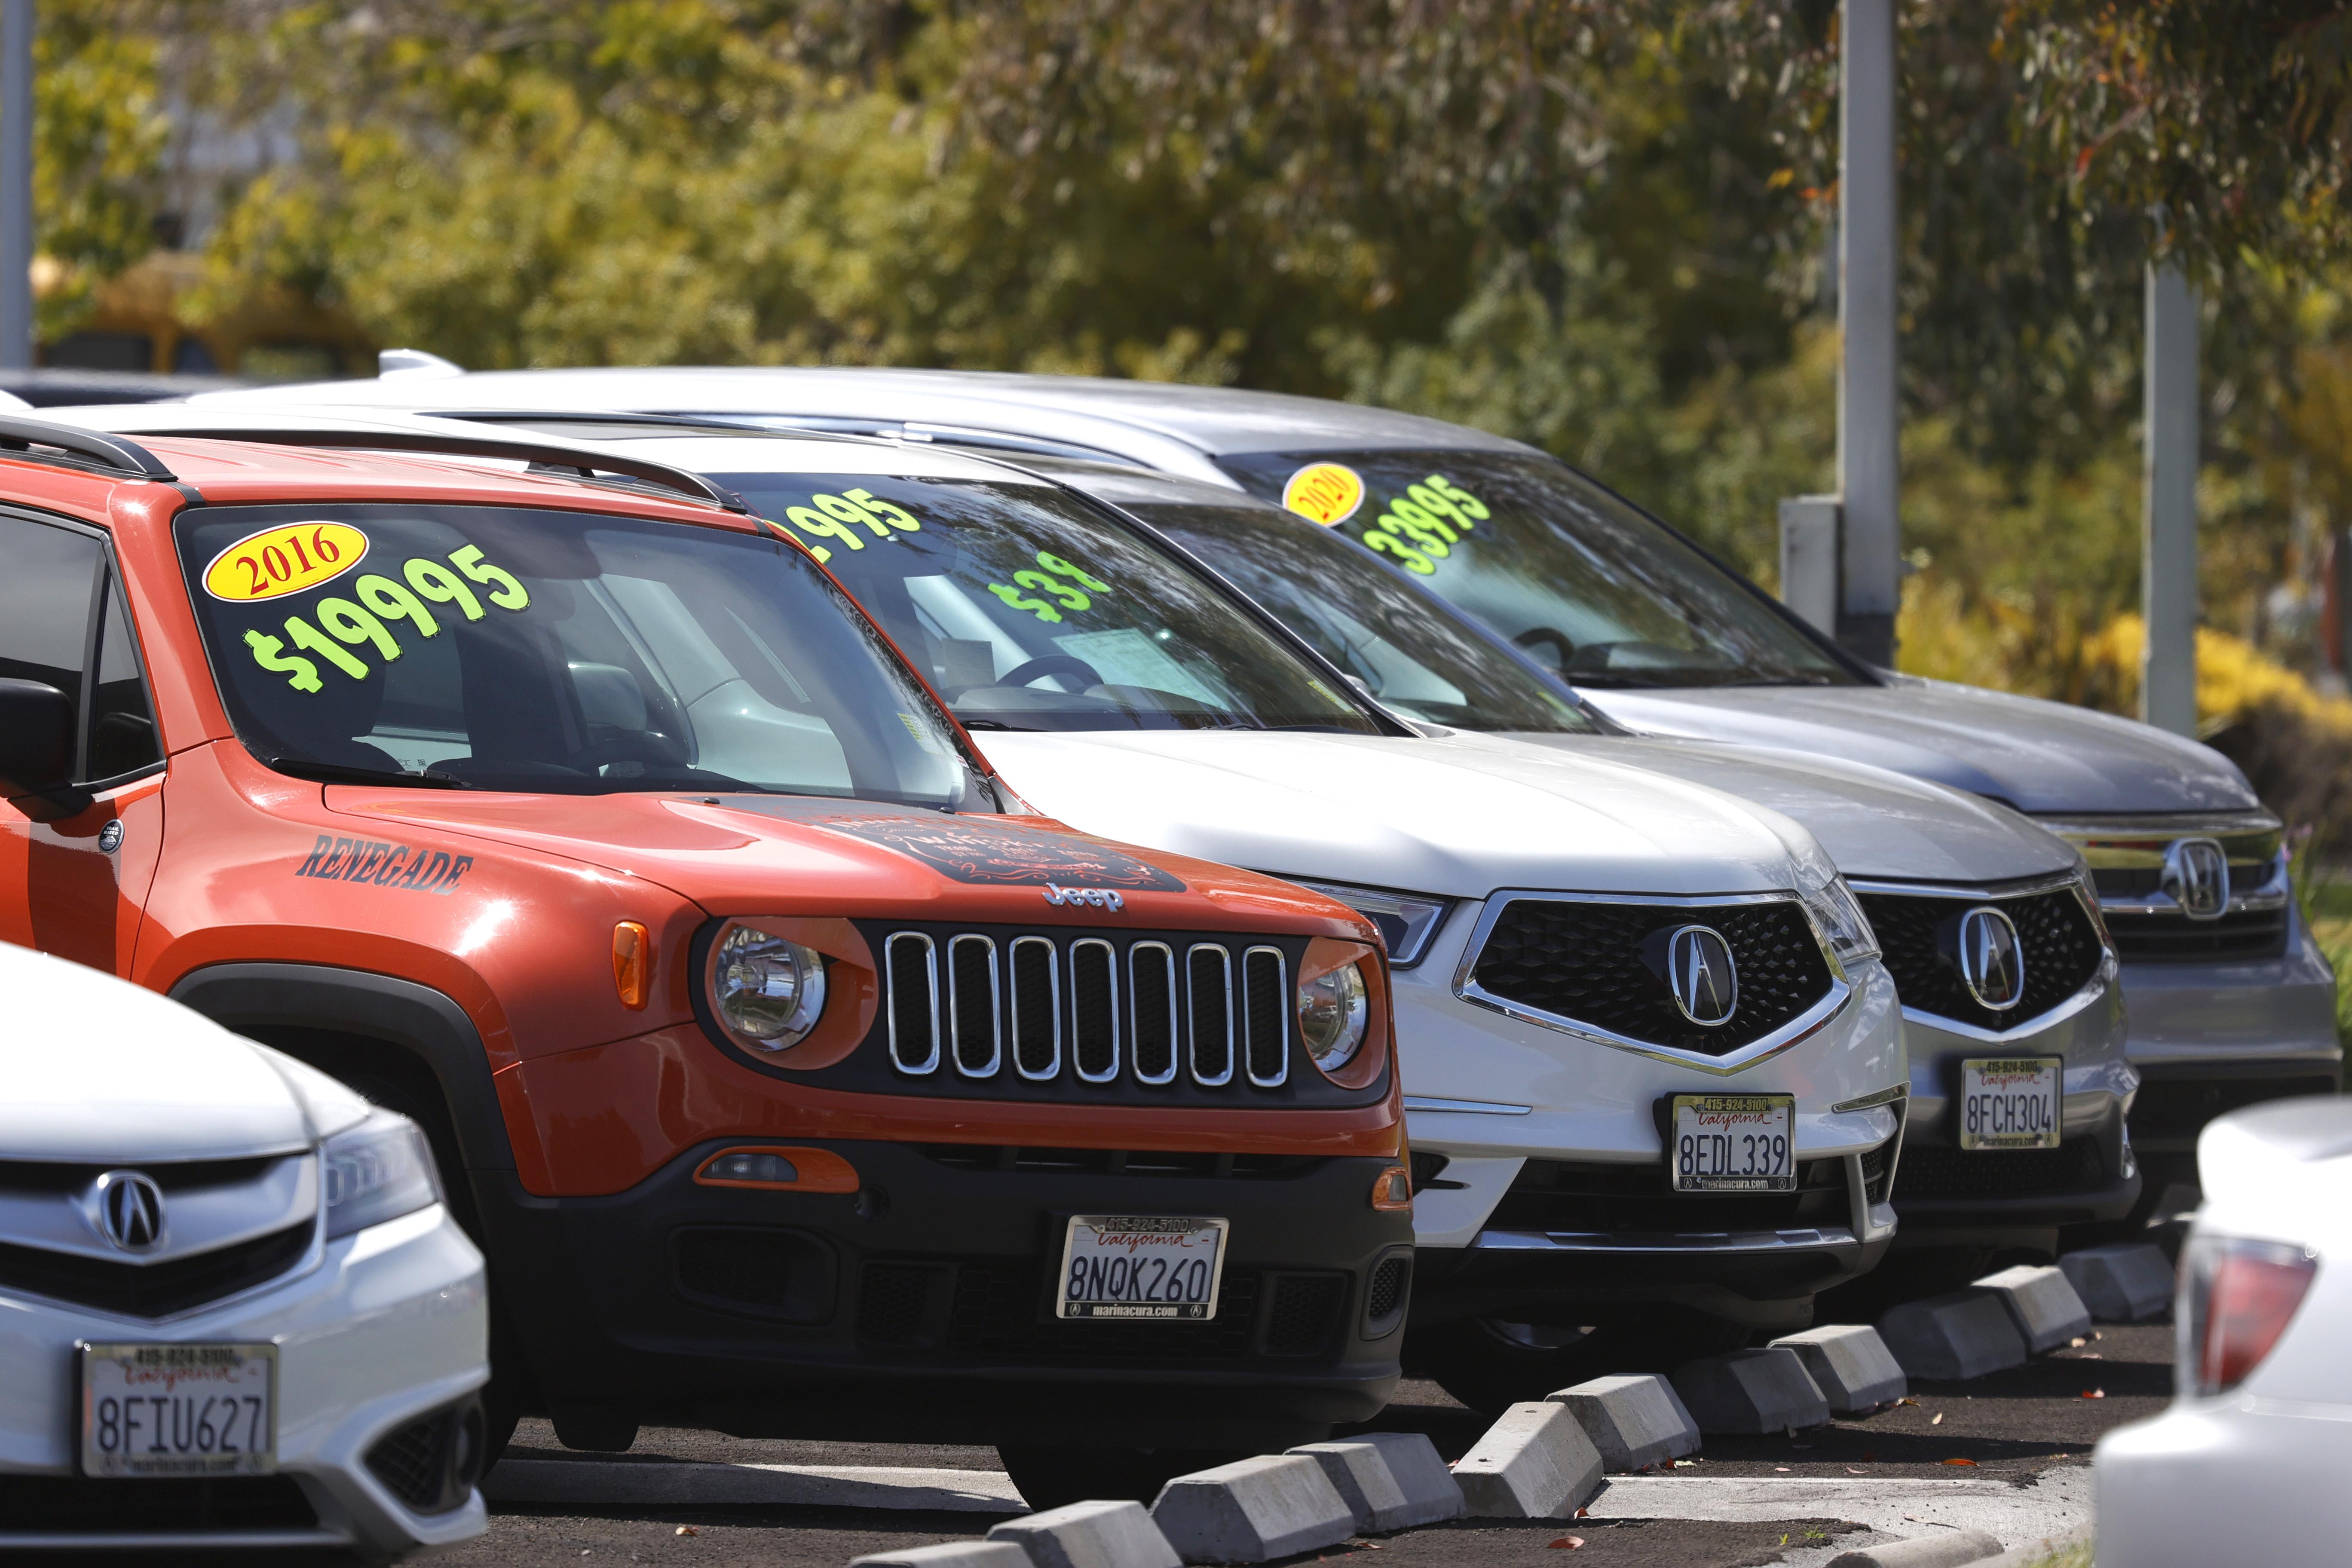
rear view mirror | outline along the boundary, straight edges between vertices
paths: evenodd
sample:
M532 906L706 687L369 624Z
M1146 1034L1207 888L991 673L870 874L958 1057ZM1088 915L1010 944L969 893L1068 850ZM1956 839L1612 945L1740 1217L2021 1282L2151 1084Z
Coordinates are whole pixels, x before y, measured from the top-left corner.
M27 812L44 820L75 813L88 805L89 795L71 787L75 761L74 704L67 695L49 684L18 679L0 679L0 795L17 801L37 796L50 809Z

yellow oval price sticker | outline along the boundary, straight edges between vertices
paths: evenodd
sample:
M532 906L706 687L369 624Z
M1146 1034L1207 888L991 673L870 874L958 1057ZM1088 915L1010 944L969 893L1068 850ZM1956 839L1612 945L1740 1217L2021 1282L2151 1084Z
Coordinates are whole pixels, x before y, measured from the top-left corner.
M1318 462L1297 469L1286 483L1283 498L1285 507L1319 524L1331 527L1349 519L1364 500L1365 488L1360 476L1351 468L1337 463Z
M351 525L329 521L308 521L278 526L251 534L223 550L206 568L203 580L206 592L217 599L237 603L256 602L301 592L327 582L355 567L368 552L369 540Z

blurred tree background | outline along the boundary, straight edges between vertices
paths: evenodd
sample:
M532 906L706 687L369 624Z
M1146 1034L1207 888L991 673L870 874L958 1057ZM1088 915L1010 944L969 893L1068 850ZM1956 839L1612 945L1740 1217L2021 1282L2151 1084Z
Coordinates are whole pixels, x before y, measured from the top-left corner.
M1776 500L1832 483L1835 5L1830 0L43 0L39 120L46 322L53 336L155 236L202 253L206 310L271 293L338 312L373 342L425 348L473 367L658 362L923 363L1202 381L1370 400L1479 425L1558 452L1772 581ZM2188 266L2206 300L2203 583L2206 717L2242 755L2326 757L2271 788L2301 821L2341 820L2352 716L2317 639L2326 544L2352 518L2352 230L2342 202L2352 144L2352 37L2342 0L1903 0L1900 9L1907 579L1903 666L2127 711L2136 701L2141 269L2153 253Z

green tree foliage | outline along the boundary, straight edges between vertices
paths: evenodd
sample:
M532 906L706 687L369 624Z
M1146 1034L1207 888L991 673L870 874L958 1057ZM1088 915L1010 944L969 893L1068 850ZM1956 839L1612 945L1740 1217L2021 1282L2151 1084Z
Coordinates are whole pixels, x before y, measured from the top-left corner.
M158 89L158 43L152 37L120 30L113 6L89 0L53 0L40 8L36 41L36 248L60 267L60 274L43 293L39 329L46 338L71 330L96 283L145 255L156 243L152 225L171 127Z

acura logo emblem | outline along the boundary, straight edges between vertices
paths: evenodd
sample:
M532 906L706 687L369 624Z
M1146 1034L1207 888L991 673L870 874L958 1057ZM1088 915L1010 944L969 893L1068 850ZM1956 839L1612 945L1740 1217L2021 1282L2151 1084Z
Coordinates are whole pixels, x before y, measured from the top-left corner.
M1727 942L1713 929L1693 925L1675 930L1668 943L1667 980L1677 1009L1688 1021L1707 1028L1727 1024L1737 1009L1738 994L1736 966Z
M2167 850L2161 879L2161 889L2178 903L2188 919L2201 921L2213 920L2227 911L2231 900L2230 872L2226 854L2219 842L2209 838L2185 838L2173 842Z
M1962 918L1958 931L1959 970L1969 993L1983 1007L1999 1012L2014 1007L2022 997L2024 984L2024 960L2017 932L2010 918L1998 908L1987 906L1969 910Z
M163 1229L163 1206L161 1190L150 1177L136 1171L116 1171L100 1175L93 1187L100 1226L109 1241L122 1251L137 1253L152 1250L162 1240Z

